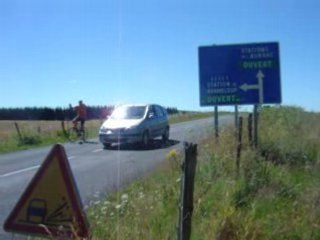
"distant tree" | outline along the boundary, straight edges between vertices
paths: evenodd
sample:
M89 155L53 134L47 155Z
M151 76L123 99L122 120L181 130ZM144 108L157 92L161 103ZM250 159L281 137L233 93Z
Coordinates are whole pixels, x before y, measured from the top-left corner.
M23 108L0 108L0 120L70 120L74 118L76 113L73 109L69 108L63 108L59 107L55 108L43 107L27 107ZM108 115L110 115L113 110L114 106L87 106L88 115L88 119L99 119L104 118Z
M177 114L179 112L177 108L175 107L167 107L167 112L169 115L172 114Z
M55 119L56 120L64 120L64 110L62 108L57 107L57 109L56 107L54 111Z

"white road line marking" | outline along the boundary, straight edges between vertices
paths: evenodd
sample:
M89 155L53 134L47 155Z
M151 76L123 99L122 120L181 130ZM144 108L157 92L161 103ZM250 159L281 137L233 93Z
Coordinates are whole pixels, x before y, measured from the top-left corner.
M24 172L29 171L36 169L40 167L40 165L35 165L37 166L34 166L26 168L11 172L1 175L0 176L1 177L6 177L10 176Z
M98 149L91 151L94 153L99 152L104 150L102 149Z
M7 173L0 175L0 177L7 177L17 174L24 172L30 171L36 169L40 167L40 165L35 165L37 166L34 166L22 169ZM75 158L75 156L71 156L67 158L70 159L68 160Z

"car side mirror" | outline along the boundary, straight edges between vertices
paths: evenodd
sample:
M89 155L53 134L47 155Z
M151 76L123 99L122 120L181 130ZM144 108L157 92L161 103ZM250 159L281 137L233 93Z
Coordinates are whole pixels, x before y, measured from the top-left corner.
M148 117L149 119L154 118L154 113L150 112L148 115Z

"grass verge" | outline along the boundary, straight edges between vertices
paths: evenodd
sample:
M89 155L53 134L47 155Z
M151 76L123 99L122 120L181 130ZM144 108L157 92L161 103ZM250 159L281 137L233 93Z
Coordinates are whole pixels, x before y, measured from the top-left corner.
M252 149L245 143L241 161L240 176L236 178L235 163L235 150L234 133L232 129L226 129L221 133L221 137L218 143L213 139L208 139L197 146L199 151L194 196L194 209L192 223L192 234L191 239L222 239L320 239L320 192L319 188L320 176L319 114L305 112L300 108L283 107L279 108L264 109L261 113L260 146L258 150ZM130 185L119 192L113 194L102 200L96 202L88 210L88 217L91 223L92 239L176 239L177 229L180 182L180 164L183 157L173 149L167 156L162 166L153 174ZM304 120L297 121L297 117Z

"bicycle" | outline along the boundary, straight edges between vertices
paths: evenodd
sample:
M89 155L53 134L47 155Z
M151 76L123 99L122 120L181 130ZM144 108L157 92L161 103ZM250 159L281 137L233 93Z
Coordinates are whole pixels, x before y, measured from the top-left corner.
M76 125L71 127L67 130L67 132L68 138L70 142L74 142L78 140L85 142L88 137L88 132L86 127L81 128L81 126Z

